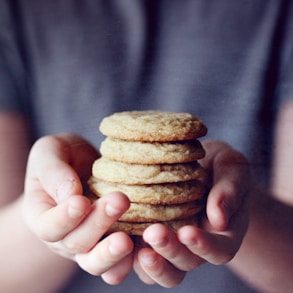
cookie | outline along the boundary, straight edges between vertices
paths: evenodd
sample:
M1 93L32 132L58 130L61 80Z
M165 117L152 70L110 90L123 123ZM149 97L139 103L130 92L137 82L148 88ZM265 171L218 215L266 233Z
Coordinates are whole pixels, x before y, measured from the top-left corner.
M198 200L202 198L206 195L206 189L202 182L195 180L188 181L184 182L172 183L152 184L142 185L130 185L122 184L99 180L93 177L89 181L89 185L92 192L99 197L100 197L114 191L119 191L127 195L130 201L136 203L153 204L178 204L191 201Z
M207 129L201 120L187 113L178 113L155 111L132 111L116 113L103 119L100 125L100 130L106 137L101 146L100 151L102 156L94 162L92 169L92 176L89 182L90 189L98 198L114 191L121 191L130 199L130 207L111 228L107 233L118 231L123 231L131 235L142 235L144 230L153 223L161 223L176 231L184 225L197 225L204 207L207 193L206 188L202 181L207 174L197 161L205 156L205 152L201 144L197 139L207 134Z
M113 160L129 163L142 164L168 164L189 162L199 160L205 156L205 152L201 144L198 140L194 140L170 142L150 142L130 141L110 138L108 136L101 144L100 151L103 157Z
M153 224L154 223L147 223L143 222L139 223L134 223L119 221L117 221L109 230L107 233L109 234L113 232L122 231L130 235L132 235L141 236L146 228ZM199 218L196 216L190 218L181 220L168 221L164 222L157 222L165 225L174 231L178 231L181 227L188 225L195 225L197 226L199 222Z
M153 205L147 204L131 203L129 209L121 216L120 221L131 222L150 222L167 221L183 219L194 215L200 211L202 207L202 205L195 201L193 202L185 203L177 205Z
M189 140L198 138L203 136L207 133L207 129L201 120L188 113L179 113L156 111L130 111L124 112L116 113L103 119L100 125L100 131L106 136L125 140L138 141L168 141Z
M165 183L186 181L203 178L205 175L205 170L196 162L177 164L163 164L153 165L131 164L111 160L101 157L94 162L92 169L92 175L96 178L107 181L132 185Z

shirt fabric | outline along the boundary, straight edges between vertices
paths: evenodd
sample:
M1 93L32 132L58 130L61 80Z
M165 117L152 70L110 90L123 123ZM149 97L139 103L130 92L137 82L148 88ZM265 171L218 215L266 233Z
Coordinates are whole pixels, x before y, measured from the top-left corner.
M209 129L207 138L224 140L243 153L252 161L256 176L266 185L268 179L275 116L280 105L292 97L292 46L293 42L292 1L258 0L221 1L217 0L147 0L143 1L131 0L64 0L56 1L34 0L0 0L0 109L7 111L19 111L29 118L35 139L44 135L67 131L81 135L98 147L103 137L98 130L98 126L103 117L118 111L151 109L181 112L189 112L202 119ZM255 292L240 281L224 266L214 266L207 264L189 274L181 285L170 292ZM71 287L61 292L95 292L101 290L112 292L127 290L131 292L160 292L166 290L157 286L143 285L133 273L121 286L112 287L105 284L100 279L81 272L73 281Z

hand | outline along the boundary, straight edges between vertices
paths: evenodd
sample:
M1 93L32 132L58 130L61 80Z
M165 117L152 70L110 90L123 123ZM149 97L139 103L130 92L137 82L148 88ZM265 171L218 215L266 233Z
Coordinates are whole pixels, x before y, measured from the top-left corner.
M182 227L177 233L169 230L164 226L160 224L155 224L146 229L143 235L143 239L146 243L145 247L138 249L135 259L134 266L137 273L142 280L146 283L157 283L165 287L173 287L179 284L183 279L187 271L193 270L205 262L209 262L216 265L225 264L229 262L235 255L240 247L248 226L248 216L249 212L248 203L250 189L251 187L250 182L249 167L245 158L239 153L227 145L221 142L206 141L202 143L208 155L200 162L205 169L209 172L211 179L211 188L208 196L206 208L206 216L202 222L201 227L191 226Z
M27 224L40 240L44 241L51 249L59 254L75 261L86 271L94 275L101 275L109 283L115 284L121 282L128 274L132 267L132 258L133 242L125 233L114 233L104 238L104 234L109 228L129 207L129 202L126 196L117 192L112 193L93 203L83 194L83 185L91 175L91 167L93 162L98 156L98 152L85 141L76 136L65 134L64 135L44 137L37 141L32 148L28 161L25 184L24 207L24 214Z

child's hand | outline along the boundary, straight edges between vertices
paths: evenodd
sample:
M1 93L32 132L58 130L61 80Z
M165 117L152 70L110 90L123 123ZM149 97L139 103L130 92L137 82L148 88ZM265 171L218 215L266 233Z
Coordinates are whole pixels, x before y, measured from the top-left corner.
M187 271L193 270L200 265L206 262L214 264L224 264L229 262L235 255L240 247L248 226L248 215L249 213L248 202L249 193L253 187L251 186L248 163L243 156L224 143L211 141L203 143L207 153L207 157L200 162L209 172L211 176L211 189L208 196L206 211L206 218L204 219L200 228L193 226L187 226L183 227L176 233L169 230L164 226L159 224L152 225L144 231L143 239L150 247L140 249L136 255L134 264L136 272L145 283L157 283L165 287L172 287L178 285L183 279Z
M121 282L128 274L132 267L132 258L133 242L125 233L114 233L103 239L104 234L109 228L129 207L129 202L126 196L120 193L111 193L92 204L90 200L83 195L83 183L90 177L92 163L98 157L98 153L87 142L76 136L65 134L64 135L44 137L36 142L31 151L28 162L25 186L24 215L30 229L55 252L77 262L81 268L94 275L100 275L105 278L107 282L115 284Z

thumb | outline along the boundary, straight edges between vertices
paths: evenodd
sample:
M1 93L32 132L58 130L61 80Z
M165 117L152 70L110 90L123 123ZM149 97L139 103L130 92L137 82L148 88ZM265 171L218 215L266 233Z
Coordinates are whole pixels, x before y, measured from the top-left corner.
M84 177L88 174L94 157L91 150L90 155L88 155L88 143L77 137L68 135L62 135L60 136L47 136L38 140L34 145L29 155L26 180L25 188L26 194L39 194L39 192L34 192L40 189L44 190L56 203L66 200L70 196L74 194L83 194L83 189L80 175ZM81 151L82 145L87 147L84 147L84 151Z
M208 142L205 146L207 154L207 160L203 162L204 167L208 169L212 175L212 186L207 199L207 216L210 223L216 230L223 230L227 229L231 218L239 209L245 200L250 186L250 179L249 164L243 155L226 144L221 142Z

